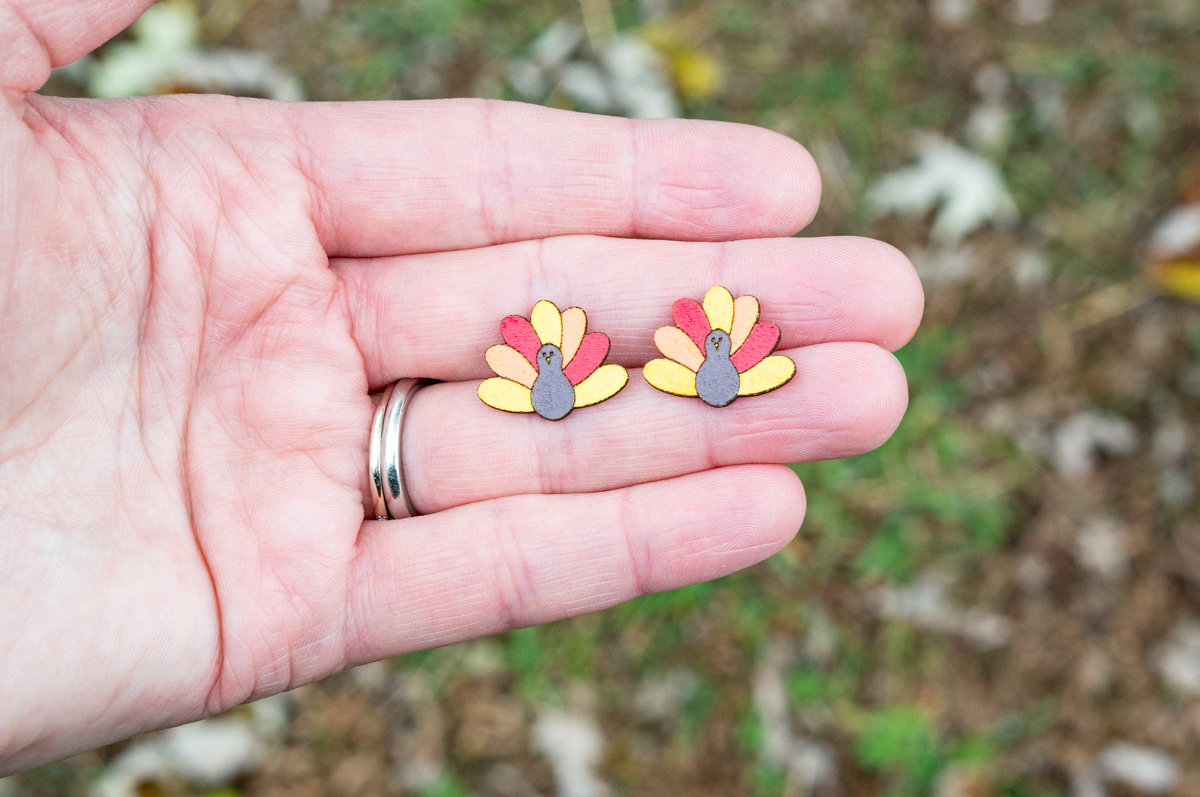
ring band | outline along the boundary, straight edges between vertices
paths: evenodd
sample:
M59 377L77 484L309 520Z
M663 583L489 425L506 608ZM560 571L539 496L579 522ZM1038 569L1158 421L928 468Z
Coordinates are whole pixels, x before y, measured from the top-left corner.
M422 379L402 379L391 385L383 392L373 420L369 454L373 504L377 519L402 519L417 515L404 483L401 454L402 450L401 439L405 413L415 392L430 381Z
M395 386L393 383L385 388L375 409L369 442L369 448L368 459L374 512L377 520L387 520L388 516L383 494L383 476L381 455L384 415L388 400Z

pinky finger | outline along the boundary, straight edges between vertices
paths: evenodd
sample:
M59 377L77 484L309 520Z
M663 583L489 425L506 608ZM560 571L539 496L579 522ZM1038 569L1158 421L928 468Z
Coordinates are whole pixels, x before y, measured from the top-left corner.
M804 491L795 475L785 466L744 464L596 494L576 495L525 495L480 502L401 522L364 524L351 577L347 624L348 663L352 665L599 610L648 593L664 591L723 576L763 560L787 544L799 528L805 509Z

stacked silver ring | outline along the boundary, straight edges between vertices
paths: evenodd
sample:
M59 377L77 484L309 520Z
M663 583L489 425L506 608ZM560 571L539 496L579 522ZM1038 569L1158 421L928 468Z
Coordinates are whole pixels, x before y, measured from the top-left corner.
M384 390L374 415L369 446L369 463L374 511L378 520L401 519L417 515L404 483L401 453L401 438L405 413L415 393L430 381L421 379L401 379Z

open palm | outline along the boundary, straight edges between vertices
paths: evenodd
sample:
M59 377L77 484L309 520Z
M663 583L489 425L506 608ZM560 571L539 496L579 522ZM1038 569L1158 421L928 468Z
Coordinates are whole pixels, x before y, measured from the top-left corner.
M790 140L753 127L680 121L634 122L479 101L293 106L212 96L98 102L32 96L53 66L70 62L127 24L147 0L0 0L0 486L0 775L148 729L188 721L373 659L602 608L644 593L715 577L759 561L787 543L803 518L804 494L790 470L770 463L848 455L877 446L896 428L907 401L903 374L889 353L910 337L921 314L921 290L905 258L883 244L861 239L787 239L814 214L820 186L810 157ZM719 410L655 392L639 376L673 300L716 284L759 296L799 371L787 388ZM583 307L614 343L610 359L633 369L627 390L558 424L492 411L475 397L501 319L542 299ZM421 518L383 523L363 518L371 392L407 375L442 380L414 397L403 436L405 478Z

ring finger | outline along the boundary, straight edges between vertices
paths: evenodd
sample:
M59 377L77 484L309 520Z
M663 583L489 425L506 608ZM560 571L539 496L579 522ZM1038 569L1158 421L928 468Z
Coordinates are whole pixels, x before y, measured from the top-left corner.
M846 456L867 451L883 443L899 423L908 400L904 373L892 355L871 343L824 343L783 352L797 363L797 376L785 387L765 395L738 400L726 409L712 409L696 399L682 399L657 392L634 370L626 389L613 400L575 413L561 423L498 412L484 405L476 394L474 381L428 386L415 395L404 424L402 459L407 487L416 508L424 514L507 495L597 492L730 465L753 463L781 463Z

